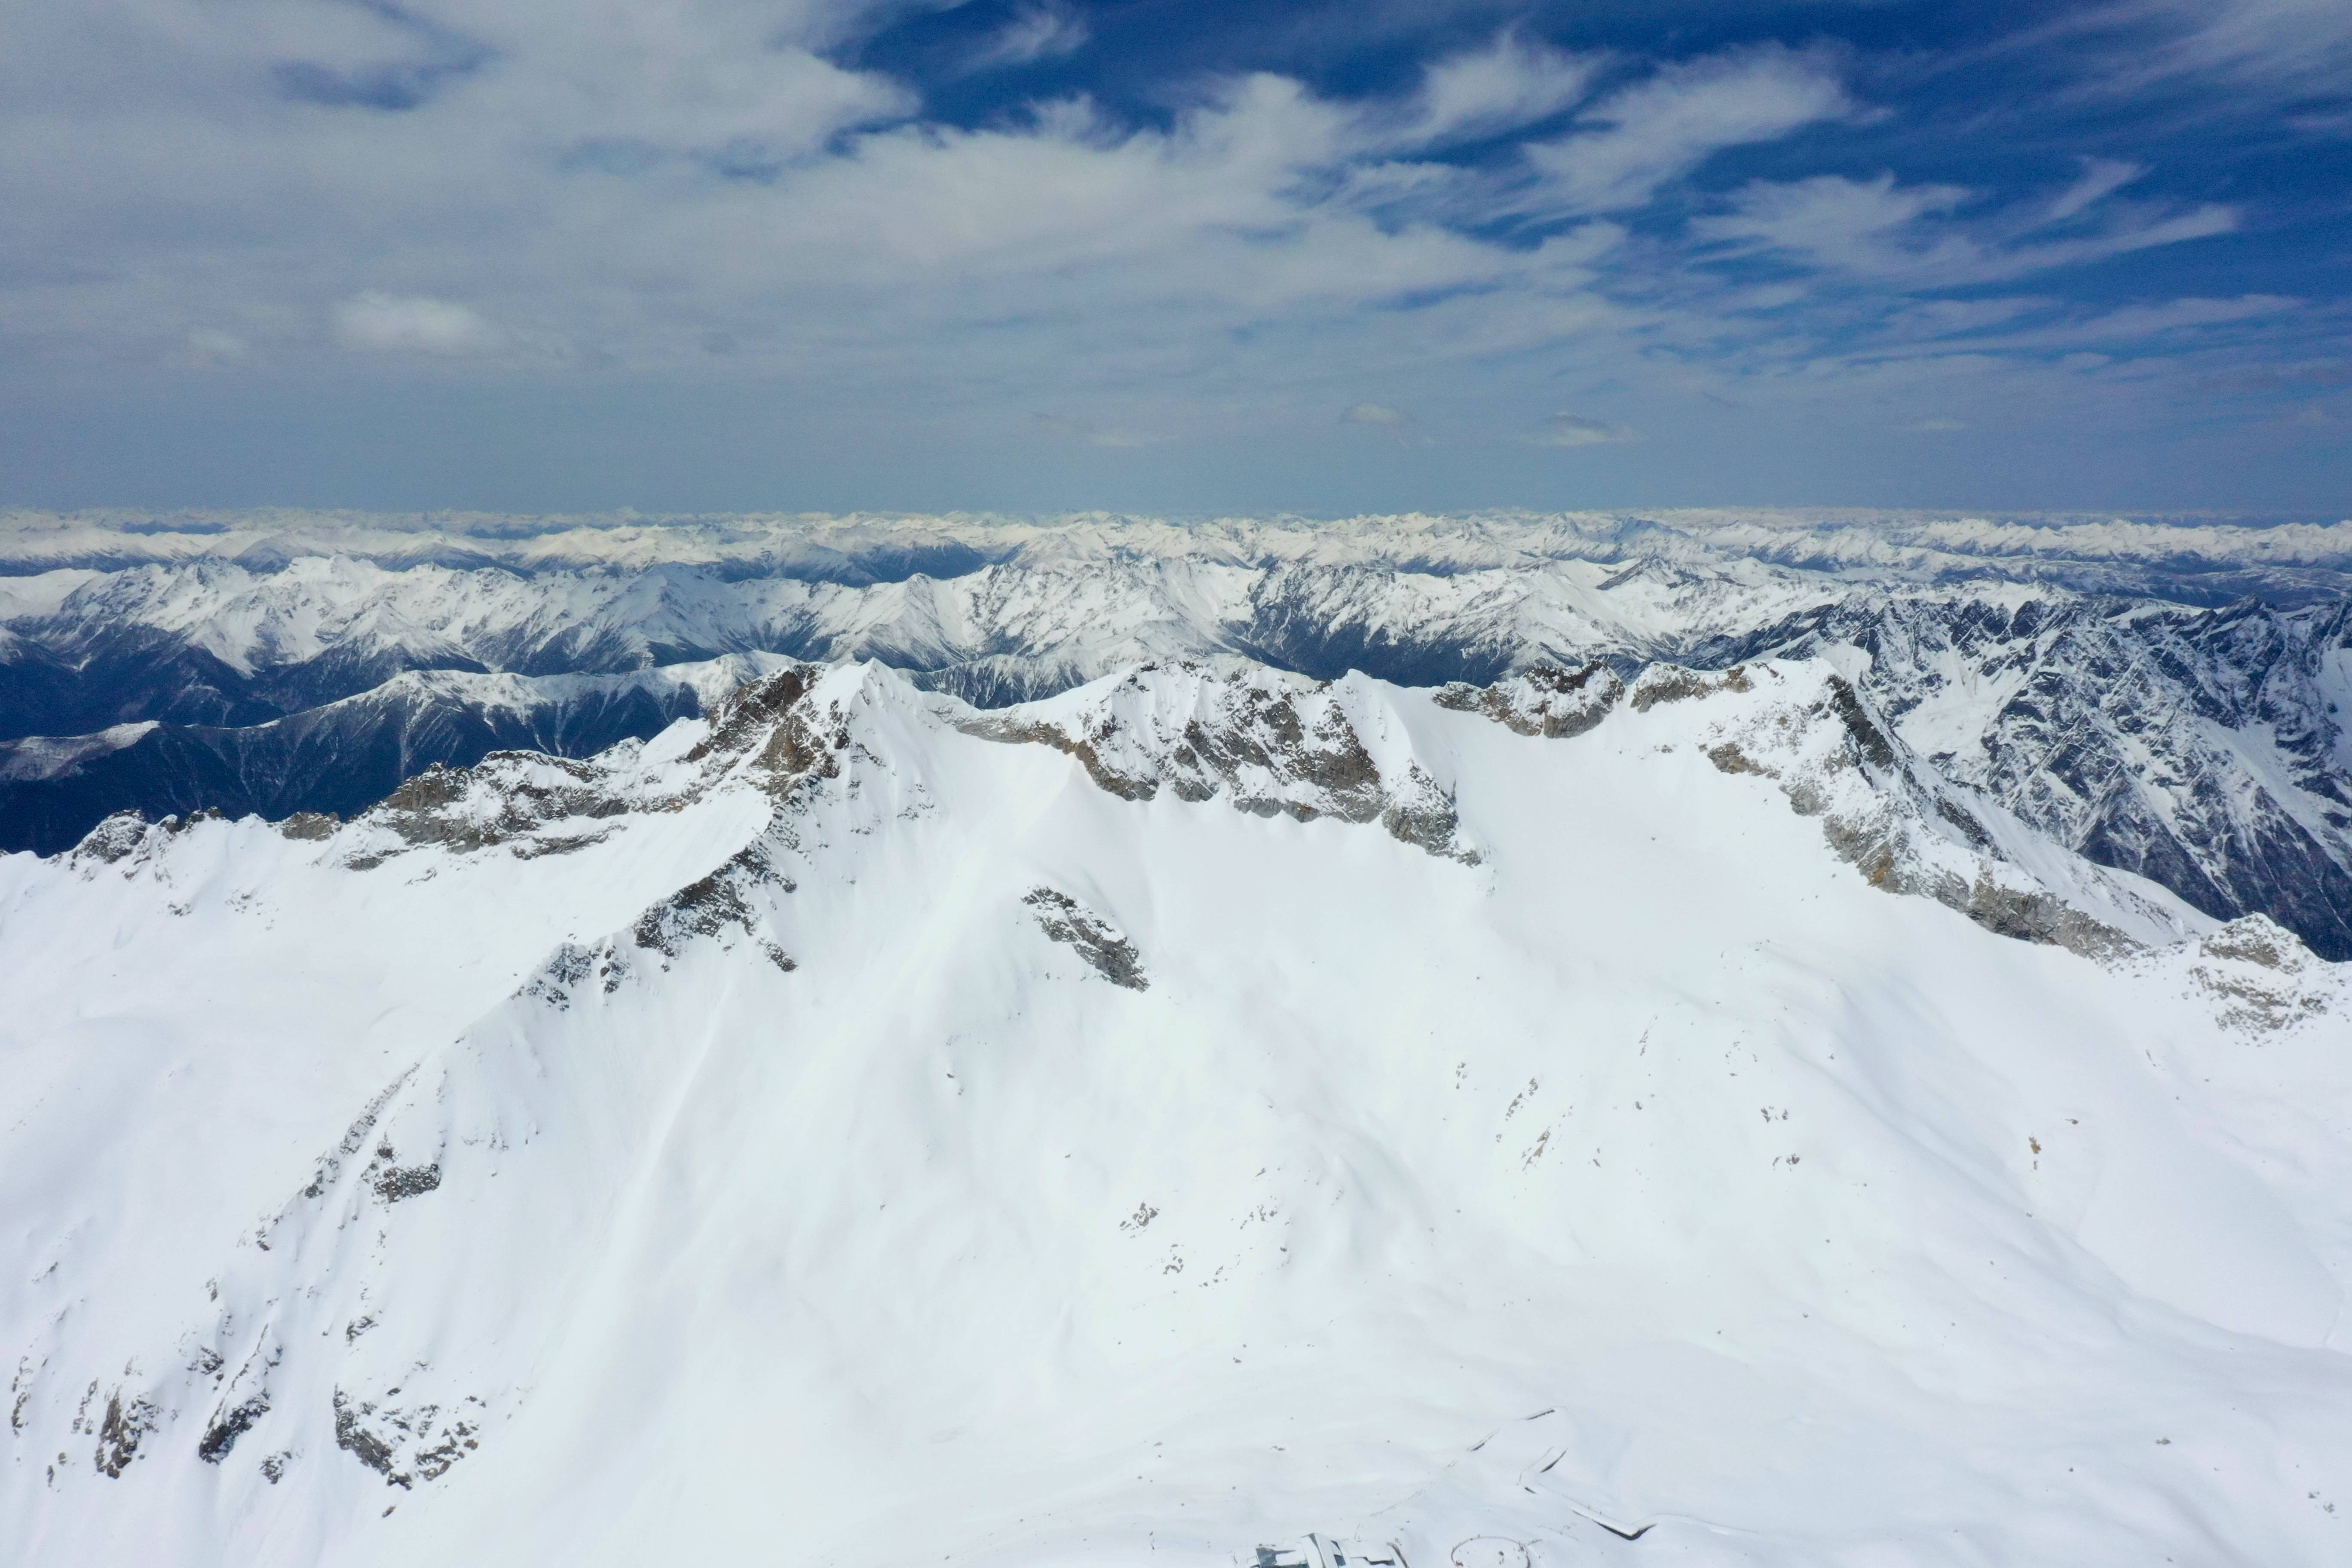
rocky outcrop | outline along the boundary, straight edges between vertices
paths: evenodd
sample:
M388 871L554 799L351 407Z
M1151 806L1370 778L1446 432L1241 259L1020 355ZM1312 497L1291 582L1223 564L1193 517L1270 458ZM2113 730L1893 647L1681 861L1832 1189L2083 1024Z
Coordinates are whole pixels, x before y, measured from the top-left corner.
M1452 797L1414 755L1401 724L1370 681L1318 682L1245 664L1220 669L1181 662L1165 667L1150 665L1061 699L964 721L965 731L991 740L1050 745L1075 757L1098 786L1127 800L1152 800L1162 788L1187 802L1216 799L1254 815L1381 825L1394 837L1437 855L1475 863L1478 852L1461 839Z
M1031 909L1040 931L1051 941L1071 947L1094 971L1113 984L1139 992L1150 989L1150 983L1142 969L1139 950L1117 928L1071 897L1050 888L1039 887L1024 896L1023 902Z
M2000 935L2055 944L2105 960L2190 934L2180 911L2054 848L1990 798L1946 779L1914 752L1874 703L1824 662L1772 662L1713 671L1653 664L1626 686L1597 664L1574 674L1542 667L1483 689L1451 685L1435 695L1440 706L1484 715L1522 734L1569 738L1593 731L1619 707L1625 715L1670 715L1717 771L1771 781L1796 814L1821 819L1825 842L1876 888L1935 899Z
M1440 689L1434 699L1441 707L1483 713L1522 734L1567 739L1597 727L1624 693L1624 682L1604 664L1595 659L1572 672L1539 663L1484 689L1455 681Z

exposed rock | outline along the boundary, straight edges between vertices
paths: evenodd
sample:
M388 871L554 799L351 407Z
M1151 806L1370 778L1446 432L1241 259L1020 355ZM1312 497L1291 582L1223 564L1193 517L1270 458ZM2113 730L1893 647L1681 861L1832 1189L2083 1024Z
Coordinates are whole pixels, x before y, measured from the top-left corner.
M397 1454L393 1442L365 1424L365 1418L374 1415L377 1407L373 1403L356 1403L339 1387L332 1396L337 1447L352 1453L363 1465L383 1476L387 1483L407 1489L414 1479L394 1468Z
M257 1394L237 1404L224 1408L208 1425L198 1445L197 1456L206 1463L218 1465L227 1457L236 1442L271 1407L267 1394Z
M2012 824L1998 832L1989 819L2003 815L1998 805L1948 782L1903 745L1864 696L1843 678L1820 667L1771 663L1710 673L1652 665L1634 677L1624 708L1643 714L1664 704L1698 703L1703 716L1698 748L1719 772L1772 780L1798 815L1819 817L1829 847L1876 888L1935 899L2000 935L2061 945L2105 960L2185 934L2179 920L2111 878L2044 852L2036 856L2033 837ZM1482 693L1451 687L1434 699L1444 707L1486 714L1523 733L1582 733L1591 726L1549 728L1532 721L1525 686L1504 681ZM1587 666L1587 681L1603 673Z
M98 1431L95 1465L100 1474L118 1479L139 1456L142 1439L155 1429L161 1415L158 1405L144 1397L133 1395L127 1399L120 1388L111 1394Z
M75 865L116 864L132 854L142 844L150 824L136 809L113 813L91 829L71 853Z
M1440 689L1433 699L1439 705L1455 710L1480 711L1520 733L1562 739L1584 733L1600 723L1624 693L1623 682L1602 662L1596 659L1571 672L1546 664L1535 664L1488 687L1479 688L1457 681Z
M1149 989L1149 981L1141 969L1139 951L1117 929L1070 897L1049 888L1038 887L1024 896L1024 902L1032 908L1040 929L1050 940L1071 946L1083 960L1111 984L1140 992Z
M1075 756L1098 787L1127 800L1150 801L1164 787L1189 803L1222 796L1235 808L1259 816L1381 824L1394 837L1439 856L1475 864L1477 852L1460 841L1453 798L1416 760L1401 732L1382 737L1379 760L1360 724L1387 725L1368 682L1311 682L1254 667L1219 673L1199 665L1144 666L1124 677L1049 702L964 721L966 732L998 741L1048 744Z
M1753 689L1743 668L1737 666L1717 674L1659 663L1644 668L1634 680L1628 703L1635 711L1645 711L1657 705L1708 696L1721 691L1746 692Z
M436 1163L414 1167L388 1167L375 1176L372 1185L376 1195L388 1205L436 1190L442 1182L441 1165Z
M356 1399L339 1386L332 1396L337 1446L383 1477L387 1485L411 1490L416 1482L437 1479L462 1458L477 1450L485 1402L470 1394L446 1414L436 1403L392 1406L389 1393L380 1400Z
M2328 1014L2337 1000L2339 982L2293 934L2262 915L2252 915L2233 921L2199 942L2187 974L2215 1005L2217 1018L2226 1026L2256 1035L2278 1031Z

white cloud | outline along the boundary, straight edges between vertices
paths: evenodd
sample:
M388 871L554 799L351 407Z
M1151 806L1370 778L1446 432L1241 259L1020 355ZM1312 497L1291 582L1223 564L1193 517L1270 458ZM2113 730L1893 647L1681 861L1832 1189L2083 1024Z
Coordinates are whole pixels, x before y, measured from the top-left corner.
M1601 61L1599 58L1572 56L1523 37L1517 30L1506 30L1483 48L1451 56L1427 67L1409 117L1396 139L1403 145L1425 145L1464 136L1497 134L1547 118L1581 100Z
M1963 422L1948 416L1932 416L1904 425L1898 428L1906 433L1950 433L1965 431L1969 427Z
M249 358L250 349L243 339L228 331L209 328L195 328L186 333L185 345L189 362L200 367L220 367L242 363Z
M2077 181L2053 199L2045 213L2045 221L2059 222L2073 217L2121 187L2142 177L2147 172L2145 165L2121 161L2092 158L2084 160L2084 170Z
M1432 62L1387 97L1331 98L1272 72L1165 82L1167 118L1129 121L1082 97L1012 108L969 129L920 119L908 86L821 57L850 13L798 0L418 0L404 11L291 0L255 4L250 29L219 27L209 0L106 0L122 27L100 72L58 7L0 7L0 195L12 254L43 260L0 281L0 381L37 389L24 342L80 368L228 362L230 339L257 347L236 384L318 369L322 351L443 359L453 369L601 363L610 388L761 386L889 429L918 406L941 428L1061 407L1087 416L1032 431L1098 447L1140 442L1133 430L1201 432L1229 415L1238 440L1277 428L1360 451L1361 428L1418 442L1417 426L1335 418L1334 386L1403 397L1433 425L1517 430L1526 408L1683 395L1739 404L1864 395L1878 376L1938 376L1930 354L2047 360L2033 333L2062 331L2126 357L2134 341L2201 345L2284 317L2143 318L2043 301L1930 297L2231 227L2226 207L2169 208L2142 195L2171 172L2092 159L2044 190L1984 190L1836 175L1748 185L1690 228L1668 212L1633 216L1720 152L1857 112L1832 54L1765 49L1676 61L1567 55L1520 31ZM398 15L415 13L485 56L403 111L268 96L273 61L307 59L359 82L382 62L440 58ZM1607 445L1632 433L1590 420L1553 424L1535 439L1563 447ZM1542 125L1534 148L1469 145ZM1939 391L1895 407L1979 406ZM1069 38L1033 21L1022 50ZM1876 404L1854 425L1885 431L1895 416Z
M1343 410L1339 416L1340 424L1362 426L1379 431L1390 440L1402 447L1419 447L1433 445L1422 432L1412 415L1393 406L1368 401L1355 404Z
M976 71L1024 65L1041 59L1064 58L1076 52L1090 40L1090 30L1085 20L1065 5L1040 4L1024 8L969 61L967 68Z
M1905 253L1893 249L1887 237L1906 229L1923 216L1952 210L1969 199L1968 190L1948 184L1898 186L1890 173L1864 182L1831 174L1792 182L1751 184L1734 195L1728 214L1703 219L1693 226L1702 237L1804 256L1825 264L1859 271L1899 264Z
M2282 316L2297 309L2304 301L2285 296L2248 295L2231 299L2183 298L2154 304L2130 306L2021 330L1961 335L1938 342L1924 352L2018 353L2042 353L2095 344L2114 348L2134 347L2157 338Z
M1597 446L1630 443L1640 438L1638 432L1626 427L1562 411L1552 416L1541 428L1523 437L1529 444L1550 447L1574 449Z
M2286 296L2249 294L2232 299L2183 298L2154 305L2126 307L2098 315L2065 331L2070 338L2084 341L2129 342L2184 329L2233 322L2294 310L2301 301Z
M507 336L467 305L429 298L402 298L367 290L335 306L332 323L337 341L348 348L363 351L412 353L445 356L466 356L493 353L506 344Z
M2041 32L2043 37L2063 38L2094 68L2089 79L2094 89L2113 94L2135 91L2168 79L2198 74L2288 92L2316 89L2340 98L2346 93L2345 68L2352 63L2352 7L2338 0L2113 0L2081 11L2063 14ZM2085 37L2105 39L2105 48L2095 51L2077 41Z
M1612 96L1585 115L1583 122L1603 128L1526 148L1527 156L1544 179L1529 208L1560 212L1612 212L1642 206L1664 184L1691 172L1713 153L1731 147L1776 140L1807 125L1853 113L1854 108L1832 66L1821 57L1772 47L1720 55L1675 66Z
M2213 203L2175 211L2132 205L2114 208L2104 228L2056 239L2028 237L2049 220L2050 206L2029 210L2022 219L1999 211L1972 225L1957 220L1973 193L1950 185L1901 186L1889 173L1867 182L1829 174L1795 182L1750 184L1730 198L1729 211L1694 222L1694 234L1740 253L1769 253L1859 277L1893 280L1913 287L1957 287L1997 281L2229 232L2239 224L2235 210Z

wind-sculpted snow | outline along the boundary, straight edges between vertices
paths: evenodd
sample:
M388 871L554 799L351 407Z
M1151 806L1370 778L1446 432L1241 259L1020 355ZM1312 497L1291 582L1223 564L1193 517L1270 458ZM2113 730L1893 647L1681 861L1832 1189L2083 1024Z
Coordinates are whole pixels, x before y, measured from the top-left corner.
M1542 665L1573 671L1600 660L1622 681L1654 663L1720 669L1784 655L1830 658L1948 782L1988 794L2020 820L2102 864L2146 875L2218 919L2265 913L2331 959L2352 958L2352 764L2343 710L2352 696L2352 522L1725 511L1170 522L1126 519L404 519L299 515L16 517L0 534L0 736L18 738L0 769L0 845L58 849L113 810L352 814L416 772L522 744L582 756L626 733L645 738L710 693L645 673L763 660L877 658L989 708L1041 699L1140 662L1246 658L1324 679L1356 670L1406 685L1487 684ZM605 697L546 692L492 702L425 682L541 680L555 673L611 678Z
M1026 707L983 713L878 666L779 668L659 734L581 761L508 753L424 774L350 823L111 818L68 857L0 859L0 1208L11 1421L0 1489L15 1562L187 1564L795 1563L849 1565L1361 1563L1968 1563L2339 1561L2352 1380L2337 1328L2352 1268L2352 1066L2343 973L2260 916L2221 926L2143 880L2091 866L1926 766L1880 708L1827 662L1762 660L1724 670L1535 668L1486 689L1316 681L1244 665L1137 669Z

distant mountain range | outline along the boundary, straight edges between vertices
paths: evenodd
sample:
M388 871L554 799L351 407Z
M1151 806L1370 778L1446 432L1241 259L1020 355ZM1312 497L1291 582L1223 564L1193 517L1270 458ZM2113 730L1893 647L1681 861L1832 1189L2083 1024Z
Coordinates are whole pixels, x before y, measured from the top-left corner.
M2099 865L2142 874L2215 918L2267 913L2330 959L2352 958L2352 522L1715 511L1171 522L1091 515L1037 523L982 518L412 519L306 514L5 516L0 536L0 849L65 850L111 813L357 814L424 770L518 749L583 757L704 710L724 690L785 660L876 659L985 708L1036 699L1139 663L1249 660L1328 679L1355 668L1400 684L1488 683L1515 670L1603 665L1623 680L1655 664L1713 671L1777 657L1825 659L1940 776Z

